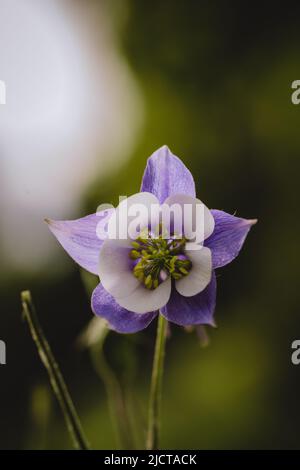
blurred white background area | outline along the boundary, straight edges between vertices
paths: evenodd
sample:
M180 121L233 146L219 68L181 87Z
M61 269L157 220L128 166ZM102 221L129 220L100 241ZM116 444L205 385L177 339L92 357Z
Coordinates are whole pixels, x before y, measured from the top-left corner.
M44 267L49 257L60 252L55 242L51 238L43 222L44 217L59 218L71 218L78 213L81 196L97 174L104 178L129 156L134 147L137 135L143 123L143 102L136 83L118 47L104 2L94 2L70 0L0 0L0 79L6 82L6 104L0 106L0 218L1 232L0 245L2 270L38 270Z

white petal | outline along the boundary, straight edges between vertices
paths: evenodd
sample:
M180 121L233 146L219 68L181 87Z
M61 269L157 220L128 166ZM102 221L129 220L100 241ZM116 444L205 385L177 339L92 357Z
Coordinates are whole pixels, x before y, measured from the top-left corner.
M144 285L139 282L139 286L126 297L116 298L116 302L122 307L126 309L135 313L142 314L158 310L167 304L170 297L171 291L171 282L170 278L169 278L158 286L156 289L151 290L147 289Z
M196 233L196 239L197 243L201 243L213 233L215 224L213 216L208 208L198 199L188 195L182 194L177 194L166 199L163 203L169 206L176 205L181 208L183 217L182 216L183 234L192 241L191 236L192 232ZM190 214L190 218L184 217L184 214Z
M107 292L114 297L123 296L127 295L135 289L141 283L134 276L132 270L132 261L129 256L130 251L132 247L129 240L114 240L106 239L103 243L99 257L99 276L102 284Z
M159 223L159 214L160 208L158 200L152 193L144 192L137 193L123 200L119 205L109 220L108 229L108 238L113 239L124 239L128 238L133 239L139 235L139 231L148 226L152 219L155 226ZM138 230L134 230L135 227L140 229Z
M188 275L187 275L181 279L176 281L175 284L176 289L182 296L189 297L193 296L204 290L209 283L211 279L212 271L212 258L210 249L206 247L201 247L199 250L186 251L186 255L188 256L192 263L192 267Z

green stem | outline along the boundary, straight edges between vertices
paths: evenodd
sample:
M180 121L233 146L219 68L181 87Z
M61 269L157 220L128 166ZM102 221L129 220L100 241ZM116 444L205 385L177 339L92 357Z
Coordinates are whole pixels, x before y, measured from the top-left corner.
M116 431L118 448L127 449L134 449L134 447L129 419L123 392L120 384L115 374L109 365L105 357L103 349L103 343L95 345L91 349L91 357L96 371L103 382L106 390L108 402L113 424Z
M30 291L23 291L21 294L21 298L23 310L23 318L27 321L31 335L36 345L40 358L44 365L48 373L51 385L61 408L67 427L72 439L74 447L81 450L89 450L89 445L84 435L79 418L58 365L54 357L48 342L44 334L37 317L34 306L32 302Z
M148 450L157 450L159 445L161 412L162 381L164 364L165 348L167 324L167 320L159 313L155 349L152 373L150 394L148 422L148 430L146 446Z

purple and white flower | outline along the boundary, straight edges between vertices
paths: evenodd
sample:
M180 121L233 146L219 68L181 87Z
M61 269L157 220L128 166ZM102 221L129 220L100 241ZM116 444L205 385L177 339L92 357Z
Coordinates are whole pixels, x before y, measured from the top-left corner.
M141 192L126 199L126 215L131 206L137 204L147 208L189 205L194 208L201 204L204 209L202 218L192 230L189 224L182 225L183 230L180 236L169 228L166 234L158 216L157 221L157 230L153 231L153 220L146 216L139 225L139 231L134 237L112 238L106 228L118 213L118 220L125 220L124 204L120 204L116 210L111 209L73 221L48 221L50 229L67 252L79 265L90 272L99 276L100 282L92 294L92 309L95 314L106 319L111 328L121 333L133 333L145 328L159 313L171 322L180 325L208 324L214 325L214 313L216 301L216 284L215 269L230 263L238 254L250 228L257 221L239 218L218 210L210 210L196 198L194 181L192 175L179 158L172 154L167 146L163 146L149 158L142 181ZM189 232L201 233L201 239L197 238L197 250L190 241Z

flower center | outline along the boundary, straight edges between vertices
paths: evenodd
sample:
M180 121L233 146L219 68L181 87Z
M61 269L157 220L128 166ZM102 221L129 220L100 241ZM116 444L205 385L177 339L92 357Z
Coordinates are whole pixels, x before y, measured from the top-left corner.
M132 242L133 249L130 252L130 258L134 260L133 275L149 289L155 289L165 280L170 277L176 281L189 274L192 264L188 258L184 253L184 248L187 241L183 238L176 238L164 239L161 235L153 237L149 231L146 237L142 235Z

